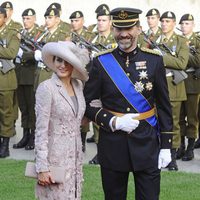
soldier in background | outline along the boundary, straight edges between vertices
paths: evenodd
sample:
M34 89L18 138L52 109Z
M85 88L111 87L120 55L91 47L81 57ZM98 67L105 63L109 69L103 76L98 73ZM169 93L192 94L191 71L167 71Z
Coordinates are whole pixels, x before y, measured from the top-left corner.
M70 33L71 29L70 31L70 24L66 22L65 22L60 19L59 23L58 21L58 26L63 32ZM55 9L59 10L59 14L61 18L62 13L62 9L61 4L55 2L51 4L50 4L48 8L47 9L47 10L52 8Z
M36 62L34 58L34 50L32 45L26 43L27 39L32 39L34 42L37 38L37 37L41 30L36 23L36 15L35 10L30 8L23 11L22 16L24 28L22 31L22 35L20 47L18 54L15 60L16 66L16 72L18 84L17 92L18 102L21 113L21 125L23 129L23 137L18 143L13 145L13 149L24 148L25 146L25 150L30 150L34 148L34 142L35 120L35 112L34 110L35 100L33 88L34 82L34 78L36 67Z
M15 115L13 106L14 102L14 94L17 87L17 81L15 71L15 67L12 61L16 56L18 51L20 42L17 36L17 32L10 27L6 25L6 10L0 6L0 62L0 117L0 158L4 158L9 156L9 142L11 137L15 135L14 124L14 119L15 121L14 115Z
M184 37L187 38L190 51L189 60L186 71L188 75L188 77L185 81L187 100L182 102L180 119L181 137L181 145L177 153L177 159L182 158L183 161L188 161L194 159L194 151L193 153L195 141L198 135L198 126L199 122L198 115L198 109L200 101L200 80L195 75L195 70L200 69L200 38L193 32L194 26L194 17L190 14L186 14L181 17L179 24ZM189 138L188 139L188 144L186 149L185 145L185 137Z
M186 96L185 85L183 79L178 82L175 82L175 77L174 73L183 70L185 70L188 62L189 54L189 49L186 43L186 39L182 36L178 35L173 31L176 25L176 15L172 12L168 11L163 13L160 19L161 22L162 34L159 38L159 44L163 51L162 53L163 57L164 65L166 69L166 74L168 86L170 100L172 108L173 120L173 139L171 152L172 160L168 167L169 170L179 170L176 161L176 151L180 146L180 125L179 127L180 111L182 102L186 100ZM178 71L172 71L176 69Z
M14 11L13 9L13 5L10 1L6 1L1 4L1 8L2 6L6 11L7 16L6 21L6 25L7 25L9 29L17 30L18 31L22 29L23 28L21 24L22 23L17 22L12 19L13 11ZM16 132L15 127L15 123L18 118L18 108L17 95L15 90L14 95L13 105L14 109L14 129Z
M44 44L49 42L64 41L65 41L68 36L69 38L69 34L65 32L59 27L60 15L59 10L52 8L51 9L47 9L44 15L45 19L45 26L47 29L42 33L41 34L38 39L41 44L43 43ZM37 86L43 81L51 77L52 73L52 71L48 68L46 67L42 61L41 53L41 49L37 49L35 52L35 58L37 62L38 60L38 66L36 70L34 86L34 90L36 90Z

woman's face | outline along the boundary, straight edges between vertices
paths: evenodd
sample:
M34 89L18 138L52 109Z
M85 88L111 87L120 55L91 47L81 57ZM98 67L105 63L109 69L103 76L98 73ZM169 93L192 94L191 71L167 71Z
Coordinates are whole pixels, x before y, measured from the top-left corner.
M57 74L59 78L70 78L73 70L73 66L61 58L57 57L56 56L54 62L56 70L56 74Z

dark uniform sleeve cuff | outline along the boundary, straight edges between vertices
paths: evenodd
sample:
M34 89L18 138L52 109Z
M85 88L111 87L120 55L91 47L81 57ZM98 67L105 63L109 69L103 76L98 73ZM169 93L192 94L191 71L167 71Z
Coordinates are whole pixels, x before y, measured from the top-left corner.
M112 130L111 129L109 125L109 123L111 119L114 115L108 111L104 109L100 109L96 114L95 118L95 122L101 127L108 130Z
M172 147L172 139L173 133L168 133L170 132L166 133L162 133L161 131L161 137L160 135L161 143L161 149L171 149Z

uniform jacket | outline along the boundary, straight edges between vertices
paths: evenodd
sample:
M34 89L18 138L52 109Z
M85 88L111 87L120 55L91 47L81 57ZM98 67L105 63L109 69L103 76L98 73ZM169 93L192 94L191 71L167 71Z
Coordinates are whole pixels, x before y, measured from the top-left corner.
M101 165L107 168L121 171L140 170L157 166L158 158L159 148L170 148L171 144L172 119L171 116L171 106L170 106L166 79L163 64L162 57L145 52L137 48L133 52L126 54L118 48L112 51L112 53L135 86L135 88L139 89L137 84L143 87L142 94L148 101L152 108L156 103L160 131L158 131L158 127L153 127L144 120L141 120L138 128L129 135L122 131L118 131L112 132L109 125L110 119L114 116L107 110L123 113L136 113L136 111L126 100L118 90L118 89L104 70L97 57L92 61L94 62L89 75L89 79L85 86L84 92L86 100L86 116L97 123L100 127L99 134L98 153L98 157ZM91 107L90 102L95 99L100 99L102 103L102 109ZM129 64L127 68L127 57L129 61ZM158 137L158 132L161 132L160 137ZM159 145L159 139L161 142Z
M85 108L85 102L83 94L83 86L81 81L72 79L72 83L78 102L78 113L75 113L74 105L71 99L59 78L54 73L52 78L43 82L39 86L36 93L36 104L35 108L36 112L36 121L35 144L36 168L37 172L49 171L49 165L54 166L64 166L66 169L66 180L64 184L56 185L47 187L37 186L37 194L40 198L49 200L50 199L56 199L60 200L71 199L75 199L75 186L77 183L77 191L78 199L80 199L82 176L82 146L80 134L80 128L81 120L84 114Z
M195 69L193 70L196 70L200 68L200 39L194 32L189 39L189 44L192 48L196 49L196 53L190 51L188 65L187 64L187 69L191 68L191 67ZM185 81L186 93L189 94L199 94L200 92L200 79L195 79L193 75L194 75L194 72L187 72L188 76L188 77Z
M17 37L17 33L15 30L11 29L7 26L5 26L5 27L0 33L0 42L4 44L2 45L0 45L0 59L3 59L12 60L16 57L19 47L20 41L19 43L19 38ZM15 71L13 68L12 70L11 70L5 74L0 70L0 90L13 90L17 88L17 83Z

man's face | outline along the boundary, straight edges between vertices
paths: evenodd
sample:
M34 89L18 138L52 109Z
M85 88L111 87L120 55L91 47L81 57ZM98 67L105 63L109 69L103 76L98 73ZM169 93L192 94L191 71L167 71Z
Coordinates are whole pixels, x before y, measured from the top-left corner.
M4 15L5 14L0 14L0 29L3 25L4 26L6 19Z
M46 16L45 19L45 24L48 29L54 28L58 23L59 21L59 17L55 16Z
M73 31L78 31L82 29L83 28L84 20L82 16L81 18L77 18L71 19L71 26Z
M188 35L193 32L194 25L194 21L189 21L186 20L182 21L180 26L182 31L183 35Z
M116 41L117 41L118 44L121 49L125 51L128 51L133 49L137 43L137 39L140 32L140 27L138 26L134 26L130 28L118 28L114 27L113 33Z
M34 26L36 19L36 17L34 16L23 16L22 18L24 26L24 28L28 30L32 28Z
M157 27L158 27L159 21L160 18L156 15L151 15L153 16L147 16L147 22L150 29Z
M164 18L161 20L161 24L162 32L165 34L172 32L174 30L176 23L176 21L174 19Z
M99 16L97 19L97 28L99 32L105 32L109 30L110 30L111 25L111 21L109 16L103 15L105 16Z

